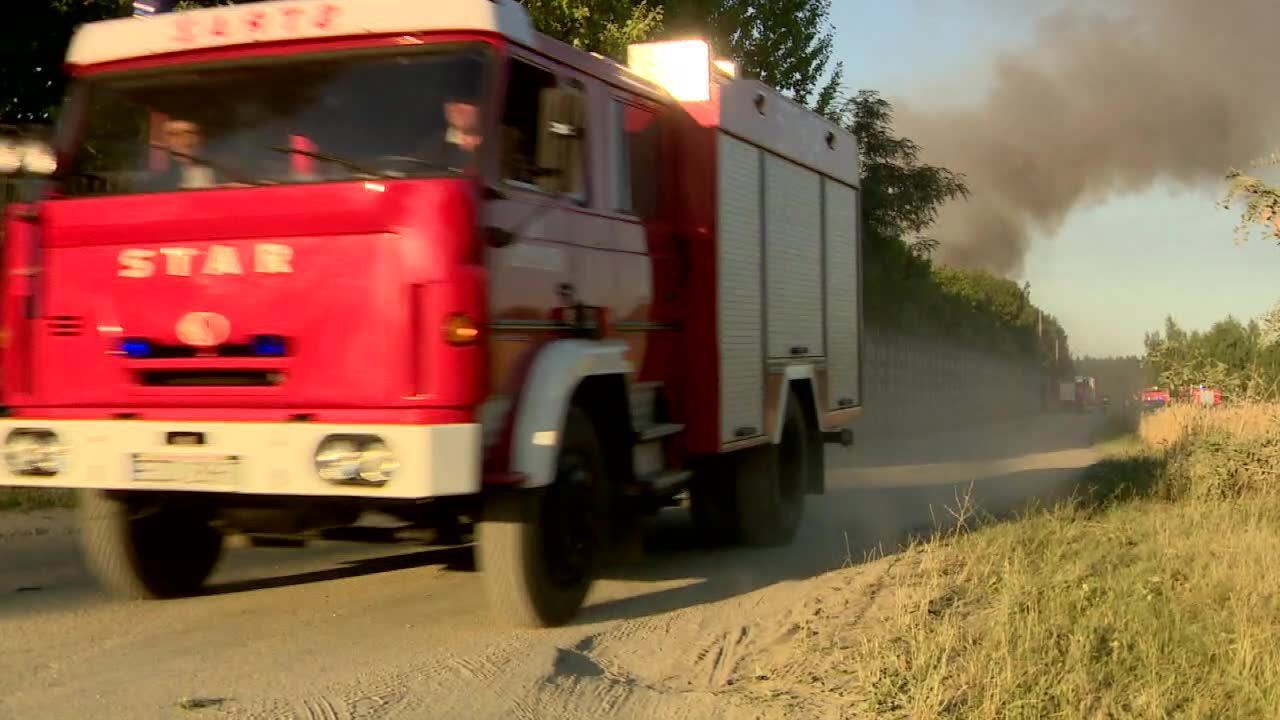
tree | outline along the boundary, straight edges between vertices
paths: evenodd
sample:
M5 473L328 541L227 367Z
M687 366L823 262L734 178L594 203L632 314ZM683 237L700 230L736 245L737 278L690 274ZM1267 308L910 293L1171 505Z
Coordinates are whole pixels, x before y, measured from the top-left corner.
M967 197L969 192L963 176L945 168L920 163L920 146L914 142L893 132L893 109L891 103L874 91L862 90L847 102L842 113L848 128L858 139L862 159L863 193L863 212L869 231L882 238L894 238L910 243L932 245L932 240L923 235L936 221L940 209L946 202Z
M786 93L798 102L830 116L840 110L843 73L843 63L831 64L834 46L834 29L830 21L830 0L666 0L667 37L695 35L706 37L719 53L738 62L742 72Z
M1219 388L1227 399L1247 401L1273 401L1280 396L1280 347L1264 342L1264 330L1258 322L1244 324L1232 318L1217 322L1207 331L1185 331L1171 318L1167 318L1163 332L1157 331L1146 335L1146 364L1156 374L1161 385L1173 389L1192 387L1204 384Z
M64 92L63 60L72 33L79 24L128 14L130 6L128 0L42 0L24 3L24 11L11 15L0 28L0 124L28 124L47 123L56 112Z
M1228 190L1226 196L1220 204L1225 208L1229 208L1233 202L1240 200L1244 202L1241 214L1241 221L1237 228L1237 240L1242 241L1246 240L1250 229L1259 225L1264 226L1271 237L1280 243L1280 188L1237 170L1233 169L1227 174ZM1268 157L1253 163L1254 168L1280 165L1280 150Z
M596 52L621 60L628 44L649 40L662 28L664 7L651 5L645 0L526 0L525 4L538 30L584 50Z
M1237 199L1245 203L1241 211L1241 221L1237 227L1236 240L1242 242L1248 239L1249 231L1258 226L1263 226L1271 237L1280 243L1280 188L1234 169L1227 174L1228 191L1221 205L1228 209ZM1280 303L1276 303L1260 320L1260 340L1263 345L1274 345L1280 341ZM1280 150L1252 164L1255 168L1259 167L1280 165Z
M839 111L840 122L857 137L861 154L861 209L864 233L864 270L867 317L874 324L895 324L908 320L915 302L921 315L935 315L946 300L942 289L931 284L929 255L935 244L923 234L935 222L941 204L968 193L962 177L946 169L920 163L920 148L912 141L894 133L892 105L875 91L863 90L845 102Z

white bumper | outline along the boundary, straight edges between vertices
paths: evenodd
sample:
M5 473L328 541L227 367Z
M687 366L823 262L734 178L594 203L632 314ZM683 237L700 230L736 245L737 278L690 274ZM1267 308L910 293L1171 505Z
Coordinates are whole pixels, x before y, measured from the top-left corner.
M481 481L481 425L473 424L419 426L407 425L341 425L302 423L217 423L113 420L102 421L7 419L0 421L0 442L16 429L47 430L54 432L68 453L62 472L52 476L15 475L6 463L0 462L0 485L100 489L216 492L249 494L410 499L479 493ZM390 480L380 487L332 484L318 477L314 457L319 444L330 435L373 435L382 438L400 465ZM234 471L211 478L201 477L161 481L135 479L135 456L139 454L181 458L234 457ZM204 434L204 445L170 445L167 437L174 432Z

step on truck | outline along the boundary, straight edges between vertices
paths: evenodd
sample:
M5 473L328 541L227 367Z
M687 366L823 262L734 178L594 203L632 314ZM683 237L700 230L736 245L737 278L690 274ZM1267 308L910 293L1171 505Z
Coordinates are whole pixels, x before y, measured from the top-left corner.
M687 503L702 535L719 543L786 544L800 528L806 495L824 492L824 443L852 443L850 426L862 407L858 148L854 136L712 56L703 41L633 45L624 65L538 35L520 4L506 0L275 0L89 24L76 30L66 60L72 81L57 131L55 188L37 202L9 207L5 220L3 485L77 488L86 563L107 588L137 598L173 597L200 592L232 535L263 543L335 538L465 544L472 540L494 613L514 622L545 627L574 618L604 560L648 515Z

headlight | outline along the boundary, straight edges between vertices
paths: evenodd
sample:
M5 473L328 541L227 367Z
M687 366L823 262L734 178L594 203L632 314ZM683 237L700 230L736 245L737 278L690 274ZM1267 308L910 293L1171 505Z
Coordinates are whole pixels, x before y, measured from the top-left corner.
M317 472L322 479L335 484L351 484L381 486L390 481L400 466L387 444L375 436L332 436L322 441L316 452L315 461Z
M398 462L386 444L379 440L371 443L362 450L360 463L359 476L363 482L374 485L384 485L391 479L400 466Z
M6 466L14 475L39 476L54 476L64 470L68 455L68 450L60 441L56 434L47 430L33 430L19 429L10 433L6 440L4 449Z
M338 483L354 481L359 476L360 462L360 450L354 441L347 439L335 439L325 440L317 450L315 459L317 471L321 478L327 481Z

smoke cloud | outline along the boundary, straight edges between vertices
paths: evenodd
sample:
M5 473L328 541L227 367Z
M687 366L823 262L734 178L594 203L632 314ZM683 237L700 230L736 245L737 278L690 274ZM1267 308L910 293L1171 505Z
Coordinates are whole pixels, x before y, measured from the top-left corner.
M939 108L920 103L899 108L898 127L922 146L926 160L966 174L972 194L967 201L956 201L943 210L936 233L941 261L1019 275L1033 230L1055 231L1072 208L1120 193L1141 191L1162 180L1188 186L1220 183L1228 167L1242 165L1275 149L1280 133L1280 3L1267 0L1116 0L1081 8L1082 3L1044 19L1031 46L998 58L989 94L975 106ZM991 9L997 12L1003 0L992 0Z

